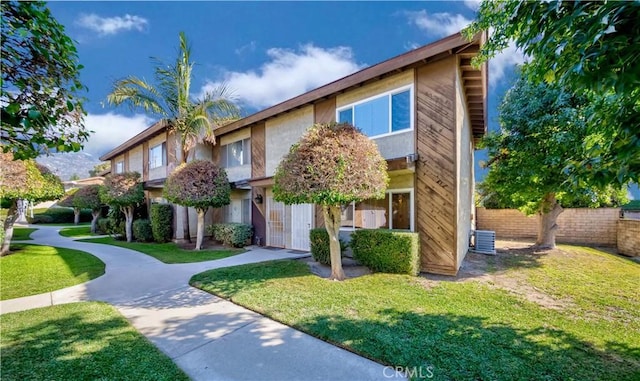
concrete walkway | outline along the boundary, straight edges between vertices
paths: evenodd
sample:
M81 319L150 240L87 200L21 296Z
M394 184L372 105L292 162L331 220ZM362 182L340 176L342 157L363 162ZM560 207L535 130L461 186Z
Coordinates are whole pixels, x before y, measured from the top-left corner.
M113 305L144 335L173 360L194 380L389 380L384 366L334 346L227 301L189 286L188 281L192 275L210 269L284 258L297 258L304 256L283 250L274 251L253 247L246 253L214 261L186 264L165 264L147 255L115 246L78 242L58 235L59 227L32 226L39 229L31 234L33 241L24 242L81 250L93 254L106 264L105 275L85 283L49 293L0 302L0 313L5 313L58 304L92 300L108 302Z

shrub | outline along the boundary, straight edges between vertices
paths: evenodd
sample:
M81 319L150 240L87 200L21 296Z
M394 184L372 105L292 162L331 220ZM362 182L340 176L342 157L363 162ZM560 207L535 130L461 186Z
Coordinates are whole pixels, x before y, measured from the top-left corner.
M172 241L173 233L173 207L169 204L151 204L150 219L153 237L156 242L161 243Z
M109 224L111 219L107 218L99 218L97 221L97 233L102 234L109 234L110 228Z
M373 230L366 229L354 231L350 244L355 259L361 263L374 271L390 273L400 273L404 274L417 275L419 271L419 237L417 233L393 231L389 230Z
M331 265L330 256L330 251L329 236L325 228L315 228L310 230L310 244L312 257L319 263L327 265ZM339 240L342 254L348 245L342 240Z
M107 234L108 234L119 240L123 240L126 239L126 223L124 213L120 209L116 208L111 208L108 213L107 218L109 221Z
M236 247L241 247L245 246L246 242L252 238L253 233L253 229L251 225L239 223L222 223L210 225L207 229L207 231L214 236L215 240L219 241L226 245Z
M33 219L30 215L31 212L27 211L27 219L29 223L34 224L59 223L74 223L74 213L72 208L49 208L42 212L34 213ZM80 213L80 222L91 222L92 219L91 210L87 209L82 209Z
M148 219L138 219L133 222L133 233L134 237L137 241L144 242L150 242L154 240L151 223Z

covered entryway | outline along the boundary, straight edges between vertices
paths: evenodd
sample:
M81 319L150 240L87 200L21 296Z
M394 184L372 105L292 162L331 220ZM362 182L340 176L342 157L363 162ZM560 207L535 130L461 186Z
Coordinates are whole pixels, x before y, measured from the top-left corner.
M291 248L297 250L310 251L310 245L309 232L312 227L313 219L313 204L295 204L291 206Z

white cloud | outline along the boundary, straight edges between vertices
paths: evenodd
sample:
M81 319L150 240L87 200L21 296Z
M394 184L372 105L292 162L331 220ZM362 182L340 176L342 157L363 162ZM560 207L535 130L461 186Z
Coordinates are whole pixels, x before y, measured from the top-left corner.
M93 13L91 14L82 14L76 22L80 26L94 31L103 36L116 34L123 31L137 30L138 31L144 31L149 23L147 19L136 15L125 14L124 16L106 17L102 17Z
M491 85L494 85L504 78L505 74L513 69L514 65L519 65L525 62L525 57L524 53L517 49L514 43L512 41L508 47L489 61L489 81Z
M251 41L251 42L236 49L235 50L235 54L238 55L243 55L246 53L251 53L255 51L256 47L256 41Z
M221 81L208 81L202 88L202 94L225 82L242 104L259 109L268 107L357 71L363 67L355 62L351 48L347 47L338 47L325 49L308 44L302 46L296 51L278 48L273 48L266 51L270 59L258 69L245 72L239 72L229 71L224 73Z
M480 2L481 4L482 0L464 0L464 4L469 8L475 11L480 7Z
M468 19L461 14L437 13L429 14L424 10L411 12L406 12L406 16L409 18L409 22L415 25L420 29L424 31L429 35L439 37L447 36L458 32L470 24L472 20Z
M130 117L110 112L105 114L88 114L85 118L85 126L87 130L94 131L84 145L84 151L93 155L98 156L106 153L142 131L152 124L154 120L142 114L138 114Z

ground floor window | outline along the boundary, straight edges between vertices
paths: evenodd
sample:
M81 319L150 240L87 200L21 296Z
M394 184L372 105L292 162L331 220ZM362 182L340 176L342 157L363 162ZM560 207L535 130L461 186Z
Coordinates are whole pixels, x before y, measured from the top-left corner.
M342 206L341 215L341 227L348 229L356 229L360 228L373 229L379 228L388 229L392 229L413 230L413 190L389 190L386 194L384 199L376 200L367 200L357 203L353 203Z
M231 222L249 224L251 224L251 199L232 199L230 204L223 207L223 214L224 222L230 223Z

